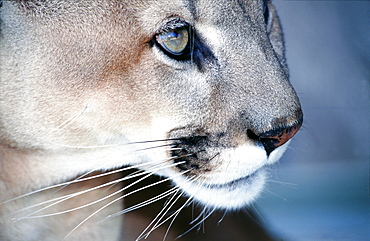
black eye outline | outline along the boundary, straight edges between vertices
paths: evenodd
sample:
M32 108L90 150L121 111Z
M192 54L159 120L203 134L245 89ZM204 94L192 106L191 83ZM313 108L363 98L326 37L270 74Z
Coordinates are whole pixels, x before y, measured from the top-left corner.
M264 5L263 10L264 12L263 13L266 26L267 25L268 25L270 17L270 10L268 6L268 2L266 1L264 1Z
M263 13L264 21L266 28L267 33L270 33L271 29L272 22L272 18L273 18L271 10L269 6L269 4L271 4L269 0L265 0L263 6Z
M183 61L190 60L193 51L192 46L194 46L194 41L193 32L194 32L189 24L183 20L179 19L180 18L175 18L165 24L153 37L151 41L151 44L157 47L166 55L171 58L179 61ZM185 46L178 52L173 51L160 41L161 36L171 35L172 33L179 34L180 32L187 33L187 41Z

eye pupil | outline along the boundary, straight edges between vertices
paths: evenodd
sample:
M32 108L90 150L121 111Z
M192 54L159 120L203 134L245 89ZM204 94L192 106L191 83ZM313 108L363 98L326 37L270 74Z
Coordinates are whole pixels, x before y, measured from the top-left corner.
M179 27L181 28L167 30L157 35L156 38L157 43L166 51L170 54L175 55L182 55L186 49L188 45L189 41L189 36L188 29L185 27Z
M168 39L171 41L173 41L179 38L181 36L176 32L175 31L173 32L168 33Z

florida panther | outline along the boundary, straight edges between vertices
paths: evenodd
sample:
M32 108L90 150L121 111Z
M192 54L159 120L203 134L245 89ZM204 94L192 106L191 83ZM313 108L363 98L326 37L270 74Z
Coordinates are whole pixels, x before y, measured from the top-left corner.
M270 1L254 0L18 0L2 2L0 10L0 83L0 240L114 240L125 239L121 229L122 217L111 217L136 208L123 206L122 199L134 192L147 192L151 187L169 179L174 186L154 197L139 203L138 208L160 199L167 199L166 205L152 223L152 230L167 219L177 218L178 212L170 213L169 209L181 195L189 197L179 210L193 203L204 205L209 210L235 210L246 206L256 199L264 186L266 168L277 161L286 149L288 142L301 126L303 116L298 98L288 79L288 71L284 53L283 35L274 7ZM140 183L154 174L163 177L156 183L137 188ZM118 185L123 181L134 177L138 180L126 186ZM134 168L138 170L122 177L119 172Z

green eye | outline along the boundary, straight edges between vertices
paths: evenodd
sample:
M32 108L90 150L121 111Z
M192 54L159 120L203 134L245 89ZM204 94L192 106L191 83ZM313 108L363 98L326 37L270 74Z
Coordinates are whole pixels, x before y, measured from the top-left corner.
M182 28L173 29L166 31L165 31L161 33L156 36L156 40L162 47L162 48L168 52L173 55L180 55L183 53L187 46L189 41L189 33L187 28L185 27L180 27Z

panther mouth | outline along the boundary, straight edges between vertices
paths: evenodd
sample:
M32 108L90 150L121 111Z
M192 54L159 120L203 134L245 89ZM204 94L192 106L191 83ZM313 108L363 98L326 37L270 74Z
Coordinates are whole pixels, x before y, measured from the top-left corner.
M260 194L263 188L265 181L265 168L261 168L249 175L219 184L210 184L206 182L192 181L187 178L181 177L174 180L177 185L186 192L188 196L208 207L213 207L219 209L235 210L248 205L256 199Z
M210 184L206 185L205 184L206 188L217 190L215 189L223 189L231 191L236 189L242 186L249 185L251 185L253 181L253 180L257 174L261 169L258 170L251 174L240 178L235 179L229 182L222 184Z

